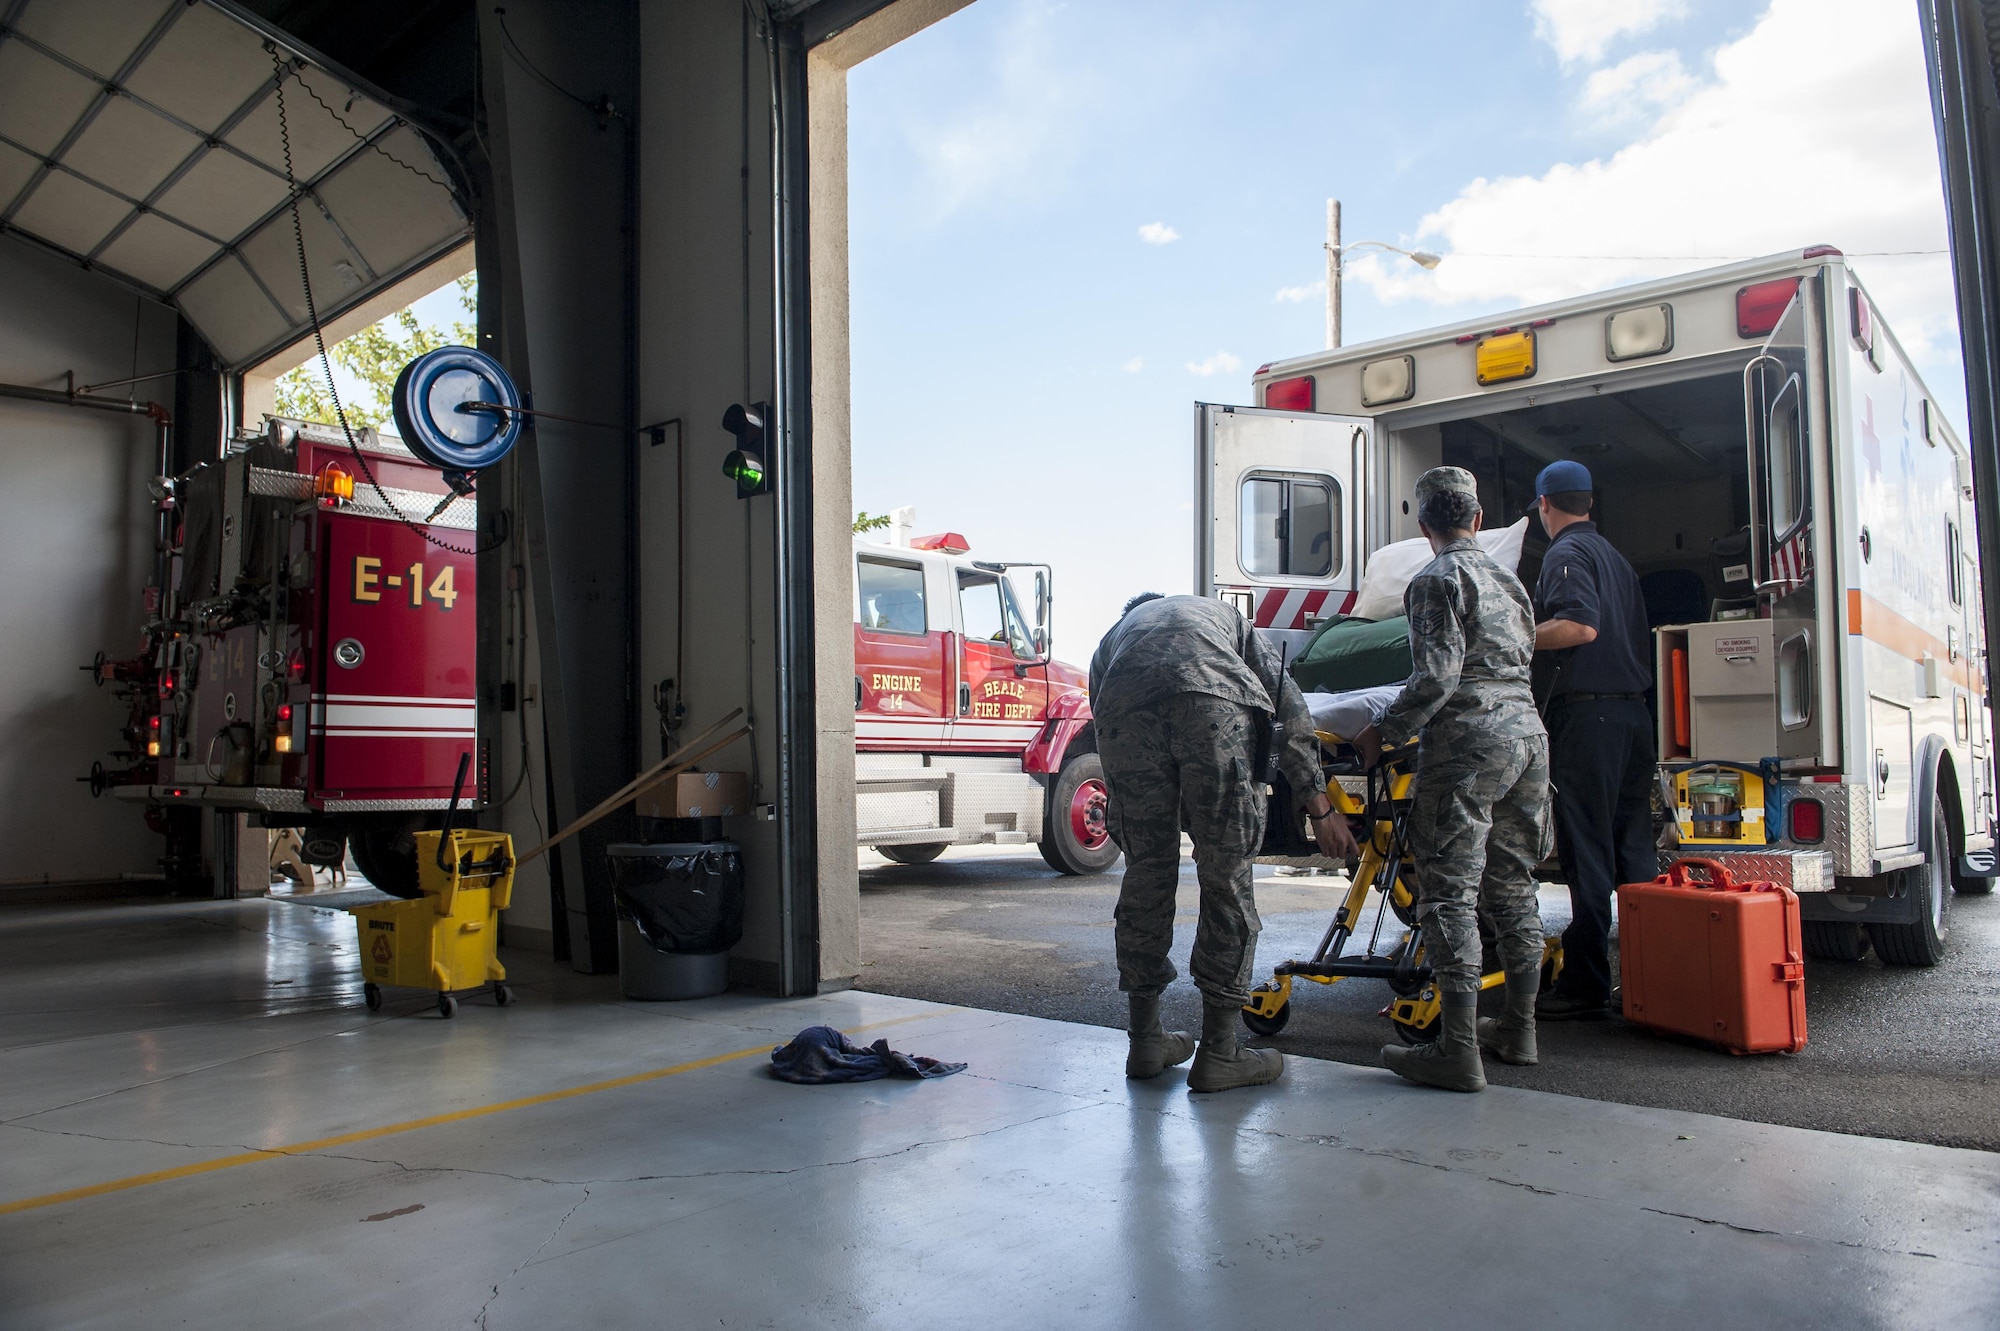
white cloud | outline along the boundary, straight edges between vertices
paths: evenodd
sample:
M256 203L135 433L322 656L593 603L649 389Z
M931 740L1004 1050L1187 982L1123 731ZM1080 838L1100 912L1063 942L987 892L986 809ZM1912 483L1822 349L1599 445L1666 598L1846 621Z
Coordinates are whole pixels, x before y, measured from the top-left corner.
M1152 222L1139 226L1138 236L1146 243L1154 245L1164 245L1169 244L1181 238L1177 230L1163 222Z
M1936 349L1936 370L1924 369L1934 391L1949 395L1956 387L1956 317L1947 257L1865 257L1871 253L1944 249L1946 236L1936 147L1918 27L1907 8L1871 0L1776 0L1751 33L1716 51L1713 71L1630 145L1606 158L1555 165L1540 175L1475 180L1422 221L1418 233L1447 255L1433 275L1366 255L1347 271L1386 301L1418 299L1441 305L1500 307L1551 300L1745 257L1825 242L1846 250L1910 353L1922 362Z
M1325 295L1326 283L1322 278L1306 284L1281 288L1274 294L1274 300L1279 303L1299 303Z
M1608 44L1622 36L1648 31L1669 18L1678 18L1686 13L1685 0L1531 0L1537 35L1550 44L1564 63L1600 60Z
M1582 109L1604 121L1620 123L1679 103L1697 87L1697 81L1685 70L1678 52L1667 50L1639 53L1611 67L1594 70L1585 82L1580 101Z
M1242 363L1239 357L1226 351L1219 351L1199 362L1191 361L1186 363L1186 368L1190 373L1206 378L1219 373L1228 374L1236 372Z
M1136 374L1144 370L1144 359L1139 356L1135 356L1122 363L1121 368L1124 372Z
M905 131L913 153L925 164L927 210L934 221L993 195L1024 196L1052 190L1082 153L1083 138L1072 131L1076 121L1101 93L1098 83L1081 75L1066 54L1049 5L1025 5L991 49L993 95L965 106L949 117L912 124Z

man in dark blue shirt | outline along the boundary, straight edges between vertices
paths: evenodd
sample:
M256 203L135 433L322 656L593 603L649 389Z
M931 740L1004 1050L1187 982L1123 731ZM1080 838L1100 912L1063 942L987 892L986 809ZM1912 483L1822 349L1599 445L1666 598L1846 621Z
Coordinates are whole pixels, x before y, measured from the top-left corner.
M1587 468L1574 461L1558 461L1537 475L1535 511L1552 541L1543 562L1536 595L1536 649L1553 664L1544 710L1549 735L1557 852L1572 898L1572 922L1563 935L1563 970L1554 988L1539 998L1536 1016L1546 1021L1605 1017L1611 988L1608 949L1614 891L1619 884L1650 880L1658 871L1652 828L1650 797L1656 762L1654 723L1645 695L1653 683L1650 634L1637 574L1589 519L1594 484Z

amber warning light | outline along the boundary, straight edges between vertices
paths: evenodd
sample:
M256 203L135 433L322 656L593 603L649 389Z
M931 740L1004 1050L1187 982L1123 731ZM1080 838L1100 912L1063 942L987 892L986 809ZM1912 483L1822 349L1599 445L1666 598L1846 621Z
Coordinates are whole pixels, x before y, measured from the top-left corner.
M1502 330L1481 340L1476 348L1476 379L1481 386L1533 377L1536 371L1536 339L1532 328Z
M337 503L351 502L354 494L354 483L351 474L335 463L327 463L315 479L315 493L319 498Z

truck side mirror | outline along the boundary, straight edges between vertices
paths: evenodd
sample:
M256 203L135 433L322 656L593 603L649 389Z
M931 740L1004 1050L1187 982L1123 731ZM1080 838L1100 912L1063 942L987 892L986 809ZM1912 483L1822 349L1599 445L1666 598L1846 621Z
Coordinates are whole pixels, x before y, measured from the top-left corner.
M1034 635L1037 654L1046 657L1050 651L1051 625L1050 619L1052 599L1051 570L1044 568L1035 571L1035 628Z

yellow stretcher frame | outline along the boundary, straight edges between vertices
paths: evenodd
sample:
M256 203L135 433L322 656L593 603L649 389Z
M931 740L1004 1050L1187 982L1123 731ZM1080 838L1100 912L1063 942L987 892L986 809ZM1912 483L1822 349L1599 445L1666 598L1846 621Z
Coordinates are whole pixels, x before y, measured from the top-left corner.
M1337 764L1326 775L1326 793L1335 810L1353 819L1369 819L1364 834L1356 836L1362 854L1316 955L1306 962L1290 960L1275 968L1272 981L1255 989L1242 1009L1243 1024L1256 1036L1276 1035L1289 1021L1294 978L1328 986L1346 978L1380 978L1391 984L1392 998L1379 1014L1388 1017L1397 1036L1408 1044L1435 1039L1442 1001L1423 958L1421 936L1415 924L1416 900L1410 886L1415 861L1402 841L1414 777L1410 768L1417 751L1414 740L1402 748L1383 755L1379 778L1370 778L1371 801L1360 800L1342 784ZM1372 891L1383 891L1369 953L1352 959L1341 954ZM1379 955L1372 951L1384 910L1392 910L1406 928L1394 947ZM1548 989L1563 966L1560 937L1545 937L1541 988ZM1481 975L1482 991L1505 984L1503 970ZM1316 731L1324 749L1347 744L1340 736ZM1373 795L1378 779L1382 788L1379 799Z

